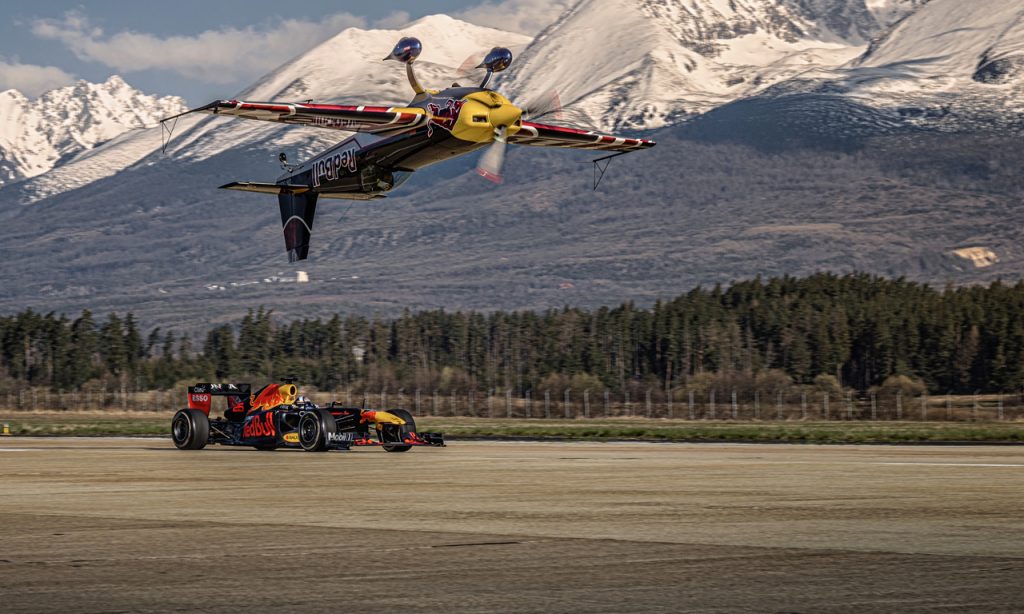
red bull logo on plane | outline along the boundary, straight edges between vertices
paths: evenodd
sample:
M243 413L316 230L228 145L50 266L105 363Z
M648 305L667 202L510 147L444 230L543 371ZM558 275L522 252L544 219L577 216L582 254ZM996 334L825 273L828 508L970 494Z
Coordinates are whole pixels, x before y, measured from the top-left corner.
M432 136L433 132L433 126L437 125L449 131L453 129L465 102L464 100L448 98L443 106L435 103L428 103L427 108L430 115L430 121L428 124L428 136Z
M338 153L324 157L314 162L313 169L313 185L319 187L323 181L333 181L340 178L347 173L354 174L357 170L357 160L356 155L359 149L352 147Z

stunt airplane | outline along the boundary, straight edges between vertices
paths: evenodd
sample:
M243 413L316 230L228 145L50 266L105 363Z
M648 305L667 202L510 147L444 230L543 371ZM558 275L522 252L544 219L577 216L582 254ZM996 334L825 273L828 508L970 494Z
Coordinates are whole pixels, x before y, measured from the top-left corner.
M479 161L477 173L500 184L506 144L583 149L616 152L606 158L655 146L654 141L600 134L589 131L537 123L523 119L547 114L551 109L519 108L498 92L486 87L493 73L504 71L513 62L510 50L495 46L477 68L486 69L486 75L478 88L455 85L442 91L424 89L414 74L413 65L423 48L417 38L402 38L385 60L402 61L415 96L407 107L353 106L322 104L219 100L165 119L162 124L191 113L205 113L354 132L352 136L301 165L289 166L285 153L278 156L286 173L274 183L232 182L220 188L278 195L286 247L290 263L307 259L318 198L361 200L377 199L404 182L415 170L487 147Z

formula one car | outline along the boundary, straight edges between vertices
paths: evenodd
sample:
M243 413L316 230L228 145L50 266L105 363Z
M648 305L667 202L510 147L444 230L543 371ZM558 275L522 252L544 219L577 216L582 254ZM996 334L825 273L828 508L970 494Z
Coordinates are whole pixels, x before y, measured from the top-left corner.
M380 446L387 452L405 452L416 446L445 446L443 435L439 433L417 433L413 416L405 409L371 410L332 403L326 407L320 407L299 396L293 380L287 378L283 384L268 384L252 395L250 384L200 383L188 387L188 408L179 410L172 419L171 436L178 449L200 450L210 443L251 446L263 451L291 447L313 452L332 450L347 450L355 446ZM222 417L209 418L214 397L224 397L227 405Z

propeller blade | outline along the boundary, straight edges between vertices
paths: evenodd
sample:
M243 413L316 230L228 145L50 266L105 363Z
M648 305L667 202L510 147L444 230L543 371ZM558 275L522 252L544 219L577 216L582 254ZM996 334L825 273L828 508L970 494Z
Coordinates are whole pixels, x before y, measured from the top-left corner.
M551 115L555 120L562 120L562 107L559 96L557 91L550 90L533 99L526 106L523 111L524 119L536 119L544 116Z
M476 69L477 65L486 54L486 50L474 53L468 56L457 69L454 75L453 84L458 83L462 83L468 81Z
M481 157L476 172L485 178L497 184L501 184L503 180L502 171L505 156L507 127L503 126L495 130L494 140Z

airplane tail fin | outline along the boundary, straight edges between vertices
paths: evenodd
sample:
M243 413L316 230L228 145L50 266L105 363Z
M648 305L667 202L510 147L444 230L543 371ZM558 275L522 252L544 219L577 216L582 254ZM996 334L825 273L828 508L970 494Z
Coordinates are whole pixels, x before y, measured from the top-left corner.
M312 191L306 186L301 185L248 182L233 182L220 187L224 189L278 195L283 230L289 262L305 260L308 256L311 235L318 197L318 193Z
M318 196L316 192L306 192L300 193L288 192L279 194L279 204L286 248L290 262L305 260L308 256L311 236Z

